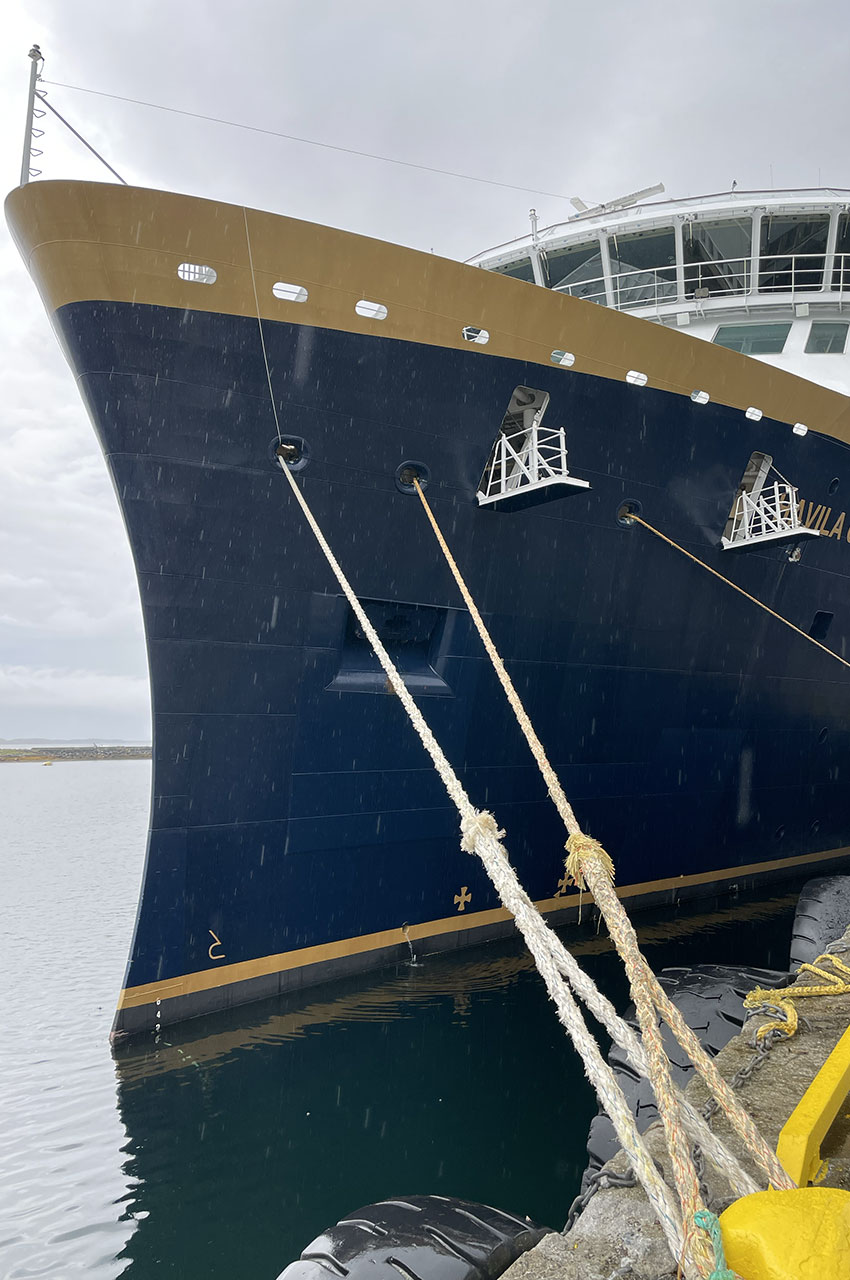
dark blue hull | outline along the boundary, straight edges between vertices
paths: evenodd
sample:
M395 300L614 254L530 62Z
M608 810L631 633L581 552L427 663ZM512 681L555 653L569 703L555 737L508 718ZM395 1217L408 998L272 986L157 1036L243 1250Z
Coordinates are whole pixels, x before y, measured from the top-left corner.
M642 894L711 890L717 883L801 866L850 845L850 798L842 772L850 736L850 691L845 668L640 527L622 527L616 515L624 500L640 502L646 519L807 632L817 611L834 614L826 643L843 655L848 637L847 585L850 551L845 533L808 542L797 564L779 544L734 555L717 550L733 494L752 451L769 452L810 504L841 508L850 485L846 446L825 436L796 437L787 425L646 387L465 351L266 321L264 327L282 432L305 440L309 457L300 479L309 502L475 804L494 809L523 884L551 910L563 892L563 831L415 498L398 492L395 469L411 458L430 468L429 498L584 828L601 840L615 858L618 883ZM128 304L76 303L56 315L111 468L136 561L148 644L154 715L153 809L148 862L125 988L162 984L163 1007L141 995L118 1012L117 1029L132 1030L398 955L406 925L423 950L506 928L494 892L476 861L459 851L456 813L363 639L273 457L275 431L255 319ZM550 392L545 424L566 427L571 469L593 488L512 514L478 507L474 492L513 390L520 384ZM182 975L211 975L182 995Z

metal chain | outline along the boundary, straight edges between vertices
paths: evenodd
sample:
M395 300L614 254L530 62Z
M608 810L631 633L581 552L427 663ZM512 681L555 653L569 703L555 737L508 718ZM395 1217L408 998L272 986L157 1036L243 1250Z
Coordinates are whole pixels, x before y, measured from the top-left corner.
M589 1176L585 1188L572 1202L563 1232L567 1234L598 1190L610 1187L632 1187L638 1182L631 1170L619 1174L608 1171L606 1165ZM789 1037L780 1029L771 1029L763 1038L758 1038L758 1028L754 1028L748 1042L752 1052L751 1057L728 1081L729 1087L734 1090L738 1089L758 1070L762 1067L774 1045ZM698 1143L692 1146L692 1156L703 1200L708 1208L716 1211L717 1201L713 1205L706 1178L706 1163L704 1153ZM752 1017L765 1016L787 1020L785 1013L777 1006L765 1003L745 1011L745 1025ZM709 1125L719 1107L716 1098L711 1097L700 1113ZM663 1177L663 1166L656 1159L655 1163ZM801 1017L802 1022L808 1027L808 1022Z
M637 1178L630 1167L622 1173L611 1172L604 1166L592 1174L587 1180L585 1188L572 1202L565 1225L563 1229L563 1234L569 1232L581 1214L598 1190L610 1188L629 1188L637 1185Z
M728 1081L730 1088L738 1091L754 1073L762 1067L775 1044L789 1037L781 1028L773 1028L760 1038L758 1034L758 1028L754 1028L748 1042L752 1052L750 1058ZM695 1143L692 1154L703 1197L708 1207L716 1211L715 1206L709 1203L710 1196L705 1177L705 1159L701 1148ZM787 1021L787 1016L783 1010L772 1004L764 1003L745 1011L745 1025L753 1017L761 1015ZM700 1113L709 1125L719 1107L716 1098L710 1098Z

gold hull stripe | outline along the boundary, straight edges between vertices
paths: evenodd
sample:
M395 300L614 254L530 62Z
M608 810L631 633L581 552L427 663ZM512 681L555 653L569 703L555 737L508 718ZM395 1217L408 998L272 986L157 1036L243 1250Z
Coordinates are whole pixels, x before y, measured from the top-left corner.
M850 443L850 398L704 340L600 306L425 253L282 216L251 210L248 216L261 313L263 319L390 338L530 362L550 367L552 350L573 352L576 371L623 382L629 369L646 373L650 387L686 396L696 389L708 391L714 402L743 410L752 405L779 422L804 422L812 429ZM6 218L49 312L79 301L125 302L254 318L256 314L242 207L170 193L84 182L37 182L15 189L6 200ZM176 270L183 261L214 268L218 279L210 285L180 279ZM271 292L276 282L304 287L309 294L304 302L279 300ZM354 307L363 298L388 308L384 320L358 316ZM485 328L491 337L485 346L473 345L461 337L464 326Z
M386 930L191 973L179 978L146 984L122 990L118 1004L119 1010L148 1004L316 964L405 944L406 938L401 928ZM631 884L617 888L618 897L630 898L701 884L707 884L822 862L850 855L850 846L835 850L796 856L695 874ZM414 941L466 930L474 930L510 920L510 914L502 908L462 914L409 926L406 934ZM578 905L578 892L537 901L535 905L544 915ZM584 901L592 901L592 895L584 894Z

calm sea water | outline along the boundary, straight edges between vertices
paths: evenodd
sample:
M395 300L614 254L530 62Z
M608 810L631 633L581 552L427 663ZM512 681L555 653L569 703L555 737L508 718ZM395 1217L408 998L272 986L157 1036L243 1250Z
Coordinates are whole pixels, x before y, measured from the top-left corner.
M113 1060L106 1042L133 922L143 855L150 782L149 762L0 765L0 971L4 991L0 1078L0 1277L17 1280L44 1276L147 1279L165 1274L192 1280L244 1277L272 1280L319 1230L359 1206L392 1195L433 1192L485 1201L560 1227L585 1165L584 1141L595 1103L522 946L513 941L329 986L295 1000L269 1002L192 1022ZM711 961L786 966L795 893L785 887L776 897L641 917L641 936L655 967ZM595 978L622 1007L627 994L605 939L588 924L570 936Z

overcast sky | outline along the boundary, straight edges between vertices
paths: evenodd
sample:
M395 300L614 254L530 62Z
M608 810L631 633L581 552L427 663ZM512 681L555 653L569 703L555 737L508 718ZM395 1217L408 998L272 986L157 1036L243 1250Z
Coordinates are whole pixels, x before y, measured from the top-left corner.
M18 183L30 44L37 41L46 55L44 77L489 179L598 202L662 180L673 197L741 187L850 186L846 146L850 20L846 3L790 0L523 0L132 0L4 0L0 10L0 159L7 189ZM43 309L3 225L0 244L0 739L29 736L143 739L149 735L149 702L140 611L129 551L104 463ZM346 228L460 259L526 231L531 204L546 225L573 212L567 201L448 178L52 87L49 98L131 183L220 198ZM40 166L45 177L109 178L53 117L48 117Z

